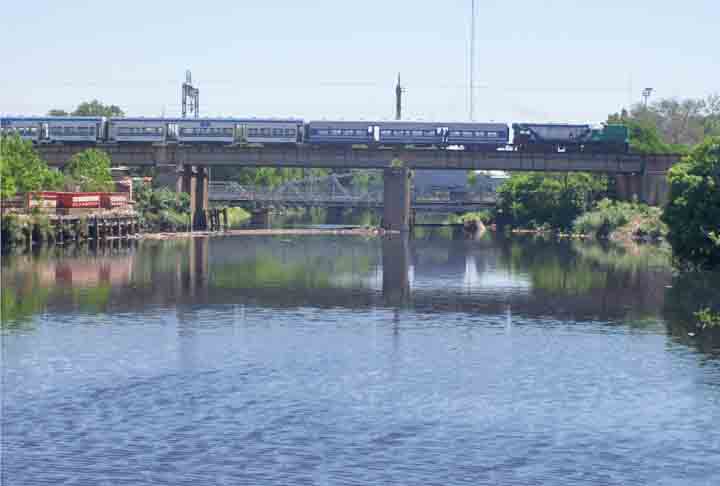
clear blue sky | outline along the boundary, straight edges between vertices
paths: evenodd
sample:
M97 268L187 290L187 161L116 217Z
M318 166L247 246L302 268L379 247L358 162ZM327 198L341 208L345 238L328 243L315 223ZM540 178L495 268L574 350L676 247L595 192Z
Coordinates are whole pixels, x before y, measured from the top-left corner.
M4 2L0 19L0 114L42 114L52 107L68 109L93 98L120 105L130 115L178 115L180 84L188 67L200 91L202 115L283 116L390 119L394 112L394 81L399 70L407 88L405 113L409 119L467 120L468 49L470 34L470 0L271 1L217 0L202 2L127 0L120 2L34 0L30 2ZM604 0L595 2L572 0L477 0L476 119L504 121L561 121L596 122L638 98L643 87L655 87L655 97L700 97L720 90L720 3L716 0Z

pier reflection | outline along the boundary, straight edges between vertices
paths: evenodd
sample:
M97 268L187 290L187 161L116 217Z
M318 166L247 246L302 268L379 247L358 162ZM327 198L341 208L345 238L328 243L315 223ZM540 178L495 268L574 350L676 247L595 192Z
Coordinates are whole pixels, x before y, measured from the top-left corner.
M4 257L2 262L3 326L26 321L43 312L140 312L153 306L182 310L220 306L394 308L427 313L446 312L541 317L577 321L597 320L647 322L668 315L676 324L678 307L692 318L692 297L704 295L700 292L681 293L691 282L674 282L668 253L648 247L625 249L586 244L491 236L476 240L458 239L440 232L427 232L415 239L399 236L377 239L341 236L292 237L228 237L122 243L95 248L71 248ZM677 295L684 295L679 307Z

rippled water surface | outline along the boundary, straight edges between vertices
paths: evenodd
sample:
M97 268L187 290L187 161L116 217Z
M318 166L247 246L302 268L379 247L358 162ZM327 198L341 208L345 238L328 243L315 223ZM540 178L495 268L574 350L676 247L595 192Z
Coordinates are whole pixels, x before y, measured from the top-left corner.
M83 485L316 484L720 485L720 366L716 336L688 327L694 311L718 297L715 275L704 280L673 275L663 250L606 248L586 244L486 237L471 242L433 231L408 241L338 237L251 237L139 242L130 246L3 257L2 398L2 485L64 484Z

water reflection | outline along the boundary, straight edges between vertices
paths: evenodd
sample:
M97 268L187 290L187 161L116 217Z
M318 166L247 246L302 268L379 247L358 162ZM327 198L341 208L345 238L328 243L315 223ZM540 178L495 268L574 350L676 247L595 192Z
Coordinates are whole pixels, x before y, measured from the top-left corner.
M143 241L91 249L70 248L2 258L2 316L4 327L18 326L43 312L129 312L155 306L174 307L257 304L272 307L383 307L410 308L420 312L460 311L478 314L541 317L571 321L611 321L646 327L666 318L671 329L685 329L699 306L718 301L718 277L673 277L668 251L651 247L624 248L576 242L488 235L478 240L455 238L445 230L424 231L412 239L397 237L376 240L351 237L249 237L195 238L187 240Z

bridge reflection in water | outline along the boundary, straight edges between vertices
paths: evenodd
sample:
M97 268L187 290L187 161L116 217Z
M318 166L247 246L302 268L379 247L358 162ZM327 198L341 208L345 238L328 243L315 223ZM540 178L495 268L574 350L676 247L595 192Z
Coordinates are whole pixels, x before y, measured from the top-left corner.
M420 312L469 312L475 314L506 314L510 308L513 315L581 320L621 320L631 316L657 316L664 308L666 291L673 279L667 256L610 252L596 245L549 242L488 237L478 240L453 239L452 231L427 230L417 239L398 237L377 240L343 236L286 238L280 237L229 237L160 241L146 240L130 246L105 247L93 252L67 250L64 256L46 259L27 256L7 256L3 258L3 298L12 304L12 298L24 305L4 306L3 317L24 319L47 309L61 311L141 312L156 307L183 310L242 304L265 307L343 307L352 308L389 307Z

